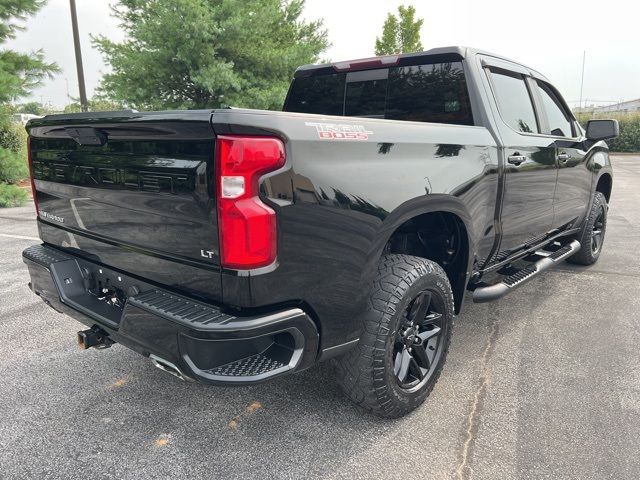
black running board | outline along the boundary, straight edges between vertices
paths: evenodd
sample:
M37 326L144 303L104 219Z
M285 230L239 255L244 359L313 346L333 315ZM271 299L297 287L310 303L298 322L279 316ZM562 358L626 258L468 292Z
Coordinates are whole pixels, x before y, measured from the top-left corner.
M551 253L547 256L527 266L515 273L505 278L500 282L496 284L478 288L473 293L473 299L474 303L483 303L499 299L546 270L552 268L577 252L581 247L580 243L576 240L570 241L570 243Z

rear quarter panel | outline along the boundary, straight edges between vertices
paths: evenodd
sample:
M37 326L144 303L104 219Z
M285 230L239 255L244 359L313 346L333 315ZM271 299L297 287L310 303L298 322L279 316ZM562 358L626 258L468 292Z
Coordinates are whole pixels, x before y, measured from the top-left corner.
M287 159L284 168L264 179L261 188L269 203L277 211L279 240L277 265L265 270L241 275L223 270L222 287L225 301L245 306L258 306L296 300L304 303L319 320L323 349L357 338L360 334L359 314L365 310L372 280L384 246L395 229L412 216L430 211L445 210L458 214L465 223L472 251L471 258L488 254L493 243L494 218L498 184L498 159L495 141L485 128L369 119L239 110L214 111L213 122L216 134L242 133L274 134L285 140ZM358 139L321 139L325 130L367 132Z

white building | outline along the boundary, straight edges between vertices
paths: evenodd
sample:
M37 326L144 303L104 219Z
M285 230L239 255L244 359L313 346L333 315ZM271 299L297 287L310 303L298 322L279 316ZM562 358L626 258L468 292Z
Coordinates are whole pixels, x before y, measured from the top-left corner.
M640 112L640 98L637 99L628 101L610 105L606 106L598 107L594 108L593 113L627 113Z

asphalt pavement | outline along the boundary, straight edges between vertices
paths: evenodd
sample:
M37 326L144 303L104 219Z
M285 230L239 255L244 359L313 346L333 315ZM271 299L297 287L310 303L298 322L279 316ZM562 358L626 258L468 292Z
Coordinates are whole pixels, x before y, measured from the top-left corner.
M640 479L640 156L614 157L614 188L604 249L598 264L588 268L565 264L538 277L501 301L477 306L467 300L462 314L456 320L452 346L441 378L425 404L413 414L396 421L380 420L346 401L334 381L331 364L323 364L302 373L251 387L221 388L183 382L153 367L149 360L118 345L104 351L79 351L74 336L82 325L48 308L27 288L28 276L20 251L38 241L32 206L0 210L0 479L200 478L205 479L391 478L560 479Z

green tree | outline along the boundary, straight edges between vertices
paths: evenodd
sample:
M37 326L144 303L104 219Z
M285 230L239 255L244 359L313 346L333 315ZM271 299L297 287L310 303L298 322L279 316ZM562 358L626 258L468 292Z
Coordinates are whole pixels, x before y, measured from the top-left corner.
M44 4L45 0L0 0L0 82L0 207L13 206L23 203L27 196L26 191L13 184L18 183L28 175L26 159L26 134L23 127L14 123L9 115L12 110L7 103L26 95L46 78L59 70L54 63L47 63L41 50L29 53L22 53L1 47L10 39L14 38L17 32L23 29L22 23L31 15L37 12Z
M27 102L16 106L15 110L19 113L23 113L37 115L45 115L50 113L50 109L42 105L39 102L34 101L30 102Z
M402 53L409 53L422 51L423 47L420 40L420 30L425 20L415 18L416 12L414 6L399 6L397 18L394 14L389 13L383 27L382 37L376 37L375 48L376 55L386 55Z
M281 108L294 69L301 64L315 62L328 45L326 32L321 21L307 22L301 19L305 0L149 0L121 0L112 10L127 35L127 40L119 44L104 37L94 37L94 42L112 68L112 72L105 75L100 86L100 93L136 109L213 108L228 106L259 108Z
M4 103L26 95L34 88L41 84L43 80L59 70L55 63L47 63L41 50L29 53L20 53L13 50L0 48L0 103ZM45 0L0 0L0 7L0 45L4 44L8 39L14 38L16 33L24 28L21 24L27 17L37 12L44 4Z
M119 102L99 97L94 97L88 101L88 110L93 112L102 111L115 111L122 110L124 106ZM64 113L77 113L82 111L79 99L77 98L73 98L73 102L65 106Z

